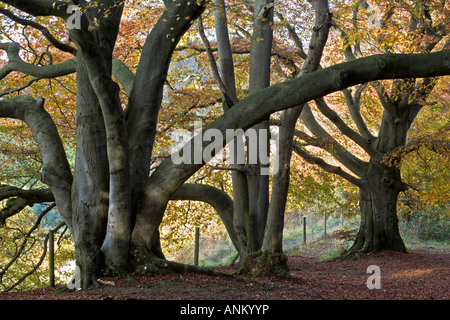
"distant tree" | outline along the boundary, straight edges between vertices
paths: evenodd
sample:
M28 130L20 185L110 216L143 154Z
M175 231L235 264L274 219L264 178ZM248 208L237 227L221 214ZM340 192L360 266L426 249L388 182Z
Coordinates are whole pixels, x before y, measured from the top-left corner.
M299 131L297 136L303 141L303 145L310 145L324 149L344 166L346 170L328 163L321 158L313 155L296 143L293 150L307 160L318 165L328 172L338 174L360 188L361 225L356 241L350 251L360 251L367 252L388 249L399 251L407 251L398 230L397 203L399 193L407 189L401 178L400 169L389 164L388 158L408 145L408 131L422 108L428 104L427 99L440 79L427 77L423 79L410 78L395 80L391 82L374 81L351 89L347 88L342 91L345 103L343 107L339 107L339 103L333 105L347 111L339 115L337 107L332 108L328 99L318 99L314 101L317 109L337 130L339 135L344 136L365 152L367 160L358 156L358 150L352 151L345 147L335 138L316 120L309 106L304 107L300 117L311 135ZM430 52L437 48L449 49L450 43L447 36L449 7L443 2L401 2L395 3L379 1L376 13L376 29L371 32L372 38L367 33L367 28L358 23L358 19L365 21L364 16L370 5L364 1L358 1L353 7L353 23L342 27L335 23L332 27L334 33L344 45L344 55L346 60L351 61L363 56L365 52ZM382 111L374 111L383 115L370 126L365 119L371 118L370 114L363 114L363 110L370 110L370 104L374 104L382 107ZM436 143L448 146L448 140L436 138ZM352 118L348 122L348 112Z

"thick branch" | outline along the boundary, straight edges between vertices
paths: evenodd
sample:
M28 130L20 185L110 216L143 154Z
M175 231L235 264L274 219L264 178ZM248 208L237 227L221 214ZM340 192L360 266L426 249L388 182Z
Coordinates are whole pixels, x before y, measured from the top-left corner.
M35 203L50 202L54 201L53 195L50 189L36 189L26 190L12 186L6 185L0 185L0 201L13 197L17 197Z
M313 115L311 110L308 105L305 105L301 114L301 118L303 122L310 131L316 136L325 140L326 143L320 147L327 151L331 154L339 161L355 174L360 176L364 173L365 169L365 162L360 160L348 151L337 142L316 120Z
M112 73L124 88L127 95L130 95L133 87L134 81L134 75L132 72L121 60L113 59L112 64Z
M55 125L51 117L43 106L44 102L42 98L34 99L29 96L19 96L14 98L0 99L0 117L6 117L18 119L23 121L29 126L37 141L41 153L43 164L41 175L41 180L51 188L60 212L70 229L71 226L71 192L72 176L63 145Z
M271 113L296 106L351 86L380 79L388 79L450 75L450 50L444 50L439 52L427 54L388 54L376 55L339 64L307 74L295 79L275 84L243 99L208 126L203 129L204 131L213 128L220 130L225 138L225 130L238 128L247 129ZM175 187L174 192L178 187L176 181L187 179L204 164L194 164L194 159L188 164L181 164L175 165L170 157L160 165L149 180L149 186L155 180L161 179L173 182L164 186L170 188Z
M45 66L39 66L32 64L26 62L22 60L19 54L20 46L17 42L11 42L9 43L0 43L0 50L3 50L7 52L9 62L5 67L0 70L0 79L2 79L12 71L16 71L32 76L36 77L40 79L47 78L53 78L70 74L76 72L76 59L74 58L68 60L58 64L53 64Z
M186 200L201 201L210 204L216 211L219 215L227 230L229 236L236 248L238 248L238 240L233 224L233 201L226 192L211 186L200 184L184 184L171 196L171 200Z
M320 112L326 116L333 124L335 124L339 131L351 139L367 152L375 161L381 161L383 155L374 148L372 146L372 140L364 138L355 131L348 126L339 116L336 112L329 107L323 98L315 100L317 106Z
M317 165L327 172L337 174L348 181L357 186L361 188L364 184L364 180L359 179L356 177L346 172L342 168L335 166L331 165L324 161L322 158L314 156L309 153L294 142L293 151L303 158L303 159L309 163Z
M209 125L204 128L203 132L213 128L219 130L226 141L226 129L234 129L241 128L245 130L255 124L260 122L274 112L293 107L355 85L380 79L382 79L440 76L450 74L450 50L445 50L429 54L391 54L377 55L339 64L310 73L298 78L275 84L269 87L262 89L242 100ZM170 197L183 183L206 163L210 159L203 159L203 163L195 163L193 153L189 163L175 164L170 157L161 163L148 180L138 207L139 212L142 212L142 217L152 225L148 231L153 234L158 228L164 214L164 210ZM193 139L187 143L194 150ZM210 143L204 142L202 150L207 147Z
M58 0L1 0L2 3L8 4L22 11L37 17L38 16L57 16L62 18L65 20L71 15L67 11L68 6L72 4L70 1Z
M126 112L127 129L129 136L129 149L133 186L135 197L141 191L149 174L152 148L157 127L158 115L162 100L164 85L172 55L182 35L186 32L193 22L205 9L203 2L185 0L170 3L147 38L143 48Z

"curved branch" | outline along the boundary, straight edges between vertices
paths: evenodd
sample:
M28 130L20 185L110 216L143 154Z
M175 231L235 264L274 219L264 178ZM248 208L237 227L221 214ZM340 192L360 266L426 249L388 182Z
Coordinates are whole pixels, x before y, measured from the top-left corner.
M28 75L36 77L40 79L47 78L53 78L70 74L76 72L76 58L73 58L58 64L53 64L45 66L39 66L32 64L26 62L22 60L19 54L20 49L20 45L14 41L9 43L0 43L0 50L3 50L7 52L8 59L8 63L5 67L0 70L0 79L2 79L12 71L16 71L21 72Z
M274 112L294 107L354 85L381 79L424 77L450 75L450 50L443 50L439 52L427 54L389 54L377 55L339 64L310 73L306 74L301 77L272 85L257 92L239 101L236 105L203 129L203 133L207 130L215 128L221 132L226 143L226 129L233 129L240 128L245 130L255 124L260 122ZM203 163L195 163L193 153L189 163L175 163L171 157L164 160L156 169L148 180L137 208L139 218L148 222L148 226L143 231L148 234L155 234L164 215L164 210L170 197L184 182L204 165L207 159L203 159ZM186 143L190 144L191 150L195 150L193 145L195 138ZM209 143L204 142L202 149L209 147Z
M226 228L231 240L236 248L239 248L237 235L233 226L233 201L226 192L211 186L200 184L184 184L169 198L172 200L186 200L201 201L210 204L216 211L220 217Z
M62 142L55 125L51 117L43 106L44 102L42 98L34 99L29 96L18 96L12 98L0 99L0 117L6 117L13 118L24 121L31 129L37 141L42 156L43 166L41 174L41 181L46 184L51 188L60 212L70 229L71 227L71 193L72 175Z

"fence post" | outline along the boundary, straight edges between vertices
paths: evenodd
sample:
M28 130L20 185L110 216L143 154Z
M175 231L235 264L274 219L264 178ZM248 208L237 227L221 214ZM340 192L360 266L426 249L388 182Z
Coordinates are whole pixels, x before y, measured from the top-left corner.
M327 233L327 214L325 210L324 215L324 235L328 234Z
M303 244L306 244L306 217L303 217Z
M53 287L55 286L55 282L54 263L54 234L53 230L50 230L49 233L49 240L48 238L49 244L49 282L51 287Z
M195 240L194 257L194 265L197 266L198 266L199 258L199 227L196 227L195 230Z

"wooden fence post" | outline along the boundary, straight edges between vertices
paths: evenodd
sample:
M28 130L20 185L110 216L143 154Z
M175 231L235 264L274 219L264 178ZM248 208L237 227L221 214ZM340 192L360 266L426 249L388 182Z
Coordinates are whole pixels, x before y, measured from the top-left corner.
M48 245L49 251L49 282L51 287L54 287L55 285L55 281L54 262L54 234L53 230L50 230L49 233L49 237L48 242L49 240L49 247Z
M197 266L198 266L199 260L199 227L196 227L195 230L195 240L194 257L194 265Z
M303 217L303 244L306 244L306 217Z

